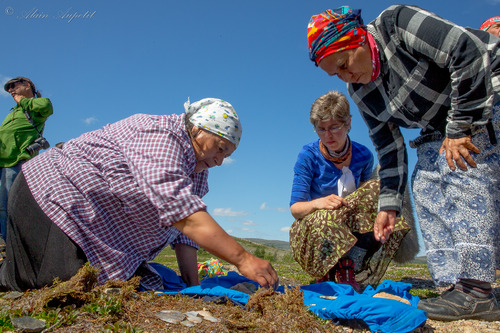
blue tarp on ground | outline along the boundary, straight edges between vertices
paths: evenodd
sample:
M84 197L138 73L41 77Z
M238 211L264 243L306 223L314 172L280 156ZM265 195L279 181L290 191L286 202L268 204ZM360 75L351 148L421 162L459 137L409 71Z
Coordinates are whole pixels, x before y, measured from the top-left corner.
M357 294L349 285L342 285L331 282L319 283L300 287L304 294L304 304L308 306L312 312L324 319L359 319L365 322L372 332L389 332L393 333L404 332L409 332L423 324L427 320L426 312L417 309L419 298L408 293L411 284L386 280L375 289L369 286L362 294ZM169 270L168 274L162 274L168 282L165 290L160 290L165 294L182 294L192 296L204 296L227 297L236 302L246 304L250 296L247 294L230 288L242 282L249 282L258 286L258 284L234 272L229 272L227 276L215 277L204 279L199 286L190 287L182 289L183 282L174 272L163 266L154 268L160 271ZM407 299L412 305L406 304L395 300L370 297L379 292L386 292ZM321 296L337 296L335 300L321 298ZM284 286L280 286L276 291L284 293Z

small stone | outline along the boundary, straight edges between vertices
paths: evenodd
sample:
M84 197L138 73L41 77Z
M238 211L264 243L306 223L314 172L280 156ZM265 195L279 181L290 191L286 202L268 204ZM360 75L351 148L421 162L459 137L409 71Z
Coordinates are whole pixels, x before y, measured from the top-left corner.
M25 294L17 291L10 291L12 292L8 292L1 298L8 300L13 300L21 297Z
M11 321L12 325L18 329L23 332L31 332L35 333L40 332L45 329L46 325L44 321L39 320L32 317L26 316L22 316L24 317L14 318Z
M216 323L221 321L217 318L212 316L212 314L208 311L204 309L205 310L197 311L198 315L202 316L203 318L204 319L208 321Z
M106 288L104 291L105 294L112 295L116 295L120 294L121 290L120 288Z
M188 320L183 320L185 321L179 322L183 325L187 327L194 327L195 325L196 324Z
M186 313L185 313L187 317L187 320L197 324L197 323L201 323L203 320L202 318L198 316L196 312L188 312Z
M203 310L199 311L197 311L198 315L202 316L203 317L212 316L212 315L209 311Z
M220 319L217 318L212 316L205 316L204 319L211 322L215 323L220 322Z
M186 318L186 315L178 311L170 310L163 310L161 311L156 313L155 316L164 321L169 323L176 324L180 323L182 321Z

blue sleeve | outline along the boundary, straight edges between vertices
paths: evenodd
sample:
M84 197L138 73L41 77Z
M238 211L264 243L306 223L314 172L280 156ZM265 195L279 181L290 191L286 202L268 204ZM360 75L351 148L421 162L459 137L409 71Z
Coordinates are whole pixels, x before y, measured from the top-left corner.
M299 154L296 163L294 167L294 173L292 189L291 197L290 206L297 202L309 201L310 197L310 190L313 177L313 172L314 168L313 163L313 157L311 153L304 148Z

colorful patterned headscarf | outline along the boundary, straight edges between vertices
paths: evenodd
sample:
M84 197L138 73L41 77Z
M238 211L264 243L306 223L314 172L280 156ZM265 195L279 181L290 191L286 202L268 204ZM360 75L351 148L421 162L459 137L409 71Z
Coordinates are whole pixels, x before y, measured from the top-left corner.
M480 30L487 31L491 26L497 22L500 22L500 16L495 16L490 18L481 24L483 25L480 26Z
M206 98L190 104L189 99L184 105L186 116L194 125L224 138L232 142L237 148L241 139L242 131L241 124L238 116L231 104L220 99L214 98Z
M352 9L348 6L343 6L333 10L329 9L322 13L312 16L308 24L307 33L309 48L310 59L317 65L324 57L333 53L355 48L364 45L366 38L366 31L364 28L360 9Z

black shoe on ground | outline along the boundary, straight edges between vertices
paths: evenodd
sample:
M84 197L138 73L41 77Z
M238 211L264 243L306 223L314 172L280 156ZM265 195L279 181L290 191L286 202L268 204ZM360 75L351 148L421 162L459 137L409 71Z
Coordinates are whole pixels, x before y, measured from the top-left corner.
M492 321L496 321L500 320L500 309L496 300L495 296L491 294L485 297L475 297L471 294L467 294L457 289L453 289L438 297L427 300L421 300L418 304L418 309L426 311L429 319L444 321L451 321L465 319Z

